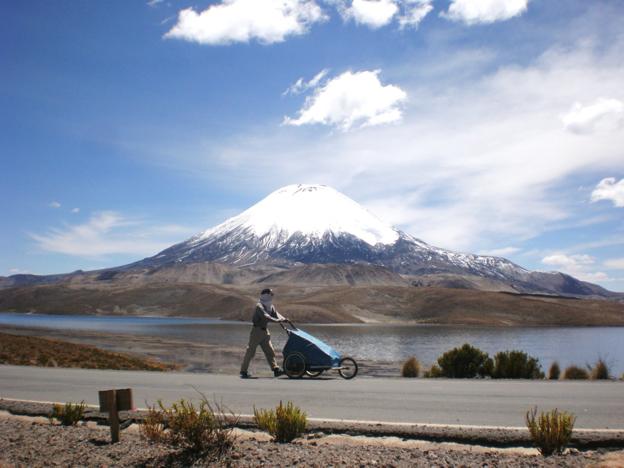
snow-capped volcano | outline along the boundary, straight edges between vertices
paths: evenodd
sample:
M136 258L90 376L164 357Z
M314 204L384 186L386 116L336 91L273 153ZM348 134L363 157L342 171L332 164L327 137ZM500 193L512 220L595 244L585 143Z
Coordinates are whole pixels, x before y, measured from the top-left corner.
M157 267L168 265L214 262L242 267L252 265L278 265L284 267L296 264L367 264L384 267L395 273L412 276L439 275L457 275L483 278L508 286L516 291L579 294L593 294L597 287L560 273L531 272L503 258L456 252L432 246L383 222L350 198L327 186L299 184L287 186L277 190L242 213L181 243L175 245L152 257L128 266Z
M330 233L334 235L349 234L373 246L380 244L390 245L395 243L400 235L398 231L384 223L351 199L330 187L322 185L288 185L275 191L258 203L242 213L213 228L207 230L196 238L196 243L210 238L237 231L245 231L265 240L265 245L275 245L295 235L303 235L311 239L321 239L325 235Z

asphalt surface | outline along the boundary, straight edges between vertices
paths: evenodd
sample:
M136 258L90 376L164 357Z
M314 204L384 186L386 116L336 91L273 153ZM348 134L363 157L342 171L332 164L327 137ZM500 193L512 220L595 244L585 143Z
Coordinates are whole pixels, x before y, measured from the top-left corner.
M230 375L43 368L12 366L0 366L0 398L46 401L98 403L98 389L133 388L135 406L144 407L161 399L167 404L181 398L198 399L200 391L210 399L216 399L238 414L252 414L254 405L259 408L273 407L281 400L290 400L301 407L313 418L406 423L522 427L527 409L536 405L543 410L557 408L575 413L577 417L576 428L599 429L624 429L624 382L475 380L360 378L346 381L336 375L327 378L292 380L285 378L265 378L244 380Z

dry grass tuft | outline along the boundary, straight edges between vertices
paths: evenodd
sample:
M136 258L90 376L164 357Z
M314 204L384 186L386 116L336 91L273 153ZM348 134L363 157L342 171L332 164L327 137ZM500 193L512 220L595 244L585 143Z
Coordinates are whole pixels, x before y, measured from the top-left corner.
M49 420L57 419L63 426L74 426L83 419L86 406L83 400L82 402L76 404L69 402L64 405L58 404L54 404L53 408L49 416Z
M591 369L590 379L594 380L610 380L611 376L610 370L604 359L600 358L598 360Z
M401 376L408 378L415 378L419 376L420 370L420 364L416 357L412 356L403 364L401 371Z
M289 401L284 407L281 400L275 410L271 409L267 410L262 409L258 410L254 407L254 418L259 428L267 431L277 443L287 443L302 435L305 431L307 427L307 417L306 413Z
M573 429L576 418L573 414L565 412L560 412L556 409L546 412L542 412L537 416L537 406L526 413L526 424L535 445L543 456L549 456L555 453L561 454L571 439Z
M560 372L560 367L557 361L554 361L551 365L551 366L548 373L548 379L551 380L558 380L560 376L561 370Z
M589 380L589 374L587 370L583 368L573 365L566 368L563 375L563 380Z

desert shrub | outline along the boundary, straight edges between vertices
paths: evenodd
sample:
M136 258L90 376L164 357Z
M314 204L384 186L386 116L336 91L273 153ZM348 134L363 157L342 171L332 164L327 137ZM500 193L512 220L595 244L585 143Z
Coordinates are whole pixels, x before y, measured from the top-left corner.
M64 405L58 404L54 404L53 408L49 416L50 419L55 419L65 426L75 426L79 421L83 419L86 406L83 400L81 403L74 404L69 402Z
M564 370L563 379L568 380L585 380L589 379L589 374L587 370L577 366L573 365L568 367Z
M537 416L537 406L526 413L526 424L533 442L543 456L548 456L554 453L561 454L571 439L573 429L576 418L573 414L565 412L560 412L556 409L546 412L542 412Z
M442 371L439 366L435 365L432 365L430 369L425 371L423 375L426 378L436 378L443 377Z
M224 407L216 403L212 404L203 396L197 408L192 402L182 399L168 407L159 400L158 405L151 408L141 430L143 435L153 441L165 443L174 447L182 448L187 454L200 455L223 456L233 447L236 437L233 430L238 418L231 413L227 413Z
M453 378L472 378L478 375L482 377L492 373L492 361L488 356L488 354L466 343L462 347L453 349L448 351L438 358L438 364L441 370L442 376Z
M560 376L560 367L557 361L554 361L549 368L548 377L549 380L558 380Z
M148 414L143 420L139 428L139 431L142 436L151 442L158 443L165 442L165 421L164 412L159 407L155 406L148 406Z
M412 356L404 363L402 367L401 374L403 377L414 378L419 376L420 370L420 363L416 358Z
M604 359L600 358L598 360L591 369L590 378L593 380L606 380L610 379L610 372L609 368Z
M494 356L494 366L492 374L492 378L523 379L542 379L544 375L541 369L538 359L529 356L524 352L516 350L499 352Z
M290 442L304 433L307 427L307 417L306 413L289 401L285 407L280 400L279 406L274 409L264 410L263 409L257 410L254 406L254 418L259 428L267 431L273 438L276 442L283 443Z

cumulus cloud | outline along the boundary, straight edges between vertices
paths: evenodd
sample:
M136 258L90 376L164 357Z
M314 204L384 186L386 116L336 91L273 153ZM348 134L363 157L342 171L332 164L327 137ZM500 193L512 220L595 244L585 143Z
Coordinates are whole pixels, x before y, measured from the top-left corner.
M588 134L600 129L605 130L612 130L621 127L624 123L624 103L618 99L606 98L599 98L592 103L587 105L583 105L579 102L575 102L567 113L560 117L566 130L577 134Z
M295 83L293 83L290 87L286 89L282 95L286 95L291 94L295 95L303 92L310 89L316 88L327 75L329 71L328 69L325 69L320 72L316 74L313 78L306 82L301 76Z
M57 209L61 207L63 205L57 201L53 201L48 204L48 205L50 208Z
M585 281L605 281L609 279L608 275L601 271L592 271L592 267L595 263L595 258L585 254L574 254L570 255L562 253L556 253L543 258L542 263L546 265L552 266L563 272Z
M306 34L312 24L323 21L327 18L323 11L314 0L222 0L221 2L210 6L201 12L197 12L191 8L184 9L179 12L177 23L165 34L164 38L173 38L211 45L222 45L240 42L248 42L255 39L262 43L268 44L282 42L289 36Z
M340 11L345 19L352 19L358 24L366 25L374 29L384 26L390 23L399 10L397 3L393 0L353 0L350 5Z
M76 207L72 209L71 212L75 214L80 212L80 208Z
M366 26L372 29L377 29L387 25L397 19L400 29L409 27L417 28L420 23L433 8L431 0L335 0L332 2L336 5L338 10L344 21L353 21L357 24Z
M463 22L468 25L493 23L494 22L507 20L523 13L527 10L529 0L452 0L448 10L441 15L453 21Z
M114 211L104 211L93 214L86 223L72 225L66 224L59 228L53 228L42 234L31 233L30 236L39 248L44 251L88 258L98 258L113 254L152 255L179 240L181 235L190 233L188 229L175 225L167 225L163 226L151 224L141 220L128 218Z
M613 202L614 206L619 207L624 207L624 178L617 182L615 178L611 177L601 180L594 189L591 194L591 201L596 202L602 200L608 200Z
M347 71L316 88L313 95L308 97L297 118L286 117L283 124L297 126L309 124L321 124L335 126L346 132L355 125L364 126L372 126L399 121L402 117L402 106L408 96L400 87L393 85L383 85L379 78L380 70L354 72Z

